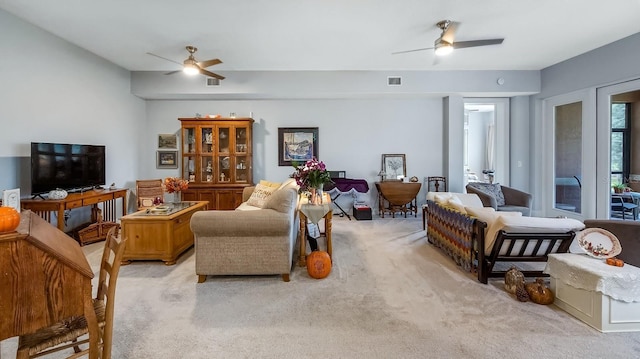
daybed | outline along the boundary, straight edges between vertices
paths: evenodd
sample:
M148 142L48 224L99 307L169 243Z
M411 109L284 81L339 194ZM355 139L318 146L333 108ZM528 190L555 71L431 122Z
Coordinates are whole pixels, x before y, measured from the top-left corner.
M486 285L489 277L503 277L506 270L493 270L497 262L545 262L548 254L567 252L576 232L584 228L584 224L577 220L565 218L551 218L523 217L521 212L497 212L493 208L464 206L459 204L458 194L450 194L450 196L438 194L427 200L427 235L429 242L440 248L465 270L477 273L478 280ZM524 276L543 276L542 270L523 270Z
M293 262L293 256L299 228L297 209L298 197L295 181L287 181L281 185L263 182L254 187L246 187L243 192L243 203L234 211L213 210L196 212L192 217L190 225L194 234L195 248L195 269L198 276L198 282L204 282L207 275L261 275L280 274L285 282L288 282Z

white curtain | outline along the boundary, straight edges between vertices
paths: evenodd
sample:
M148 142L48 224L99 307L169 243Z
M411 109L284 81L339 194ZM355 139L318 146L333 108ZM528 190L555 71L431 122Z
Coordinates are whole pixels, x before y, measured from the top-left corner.
M494 165L495 165L494 161L495 155L495 125L490 123L487 127L486 153L486 169L495 170Z

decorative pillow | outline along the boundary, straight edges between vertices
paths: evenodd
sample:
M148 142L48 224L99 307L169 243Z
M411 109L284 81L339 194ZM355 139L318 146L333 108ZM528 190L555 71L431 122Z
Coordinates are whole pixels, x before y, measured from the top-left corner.
M259 184L269 187L273 187L277 188L281 186L281 183L276 182L272 182L264 180L260 180Z
M255 207L264 208L268 198L278 189L275 187L271 187L263 185L259 183L255 188L249 199L247 200L247 204Z
M496 198L497 206L505 206L505 200L504 195L501 189L501 185L496 183L496 184L483 183L479 182L468 183L473 187L478 188L478 189L491 195Z
M439 204L444 205L446 205L448 202L449 198L451 198L451 194L449 193L445 193L447 194L441 194L443 195L438 194L434 196L434 201Z
M289 213L296 204L297 198L297 191L293 188L286 188L275 191L267 200L264 208L272 209L284 213Z
M467 213L464 206L460 200L456 197L454 196L450 198L449 198L447 202L446 206L464 214L468 214Z

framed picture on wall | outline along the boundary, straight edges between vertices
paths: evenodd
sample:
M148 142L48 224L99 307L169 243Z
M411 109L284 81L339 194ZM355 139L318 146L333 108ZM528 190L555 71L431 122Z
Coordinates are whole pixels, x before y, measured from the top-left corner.
M161 149L177 149L177 135L175 134L159 134L158 137L158 148Z
M173 169L178 168L178 151L157 151L157 162L156 167L159 169Z
M385 174L384 181L402 181L406 176L406 159L405 154L382 154L382 172Z
M292 166L292 162L304 162L314 157L318 158L318 127L308 127L304 128L278 128L278 166Z

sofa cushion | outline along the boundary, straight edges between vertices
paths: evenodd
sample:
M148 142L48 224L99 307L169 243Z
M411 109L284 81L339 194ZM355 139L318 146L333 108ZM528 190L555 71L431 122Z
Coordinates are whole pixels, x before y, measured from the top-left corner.
M277 189L276 187L272 187L264 185L259 183L255 188L253 192L247 202L248 205L260 208L264 208L267 202L267 200Z
M565 233L571 231L578 231L584 229L585 225L579 220L568 218L552 218L534 217L512 216L504 216L502 212L495 212L501 214L490 226L486 232L485 241L485 253L490 253L498 233L501 230L513 233Z
M496 198L497 206L505 206L505 199L500 184L494 184L478 182L472 182L468 184L468 185L491 195Z
M242 211L247 211L260 210L261 208L254 206L250 205L246 202L244 202L240 204L235 210Z
M289 212L295 210L297 203L297 191L293 188L284 188L274 192L267 200L264 208L271 209L284 213Z
M514 212L496 211L491 207L466 207L465 209L468 215L474 217L483 222L487 223L487 227L485 231L486 234L488 230L498 217L503 216L522 216L522 213L516 211Z

